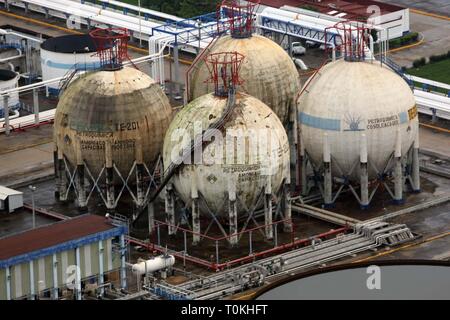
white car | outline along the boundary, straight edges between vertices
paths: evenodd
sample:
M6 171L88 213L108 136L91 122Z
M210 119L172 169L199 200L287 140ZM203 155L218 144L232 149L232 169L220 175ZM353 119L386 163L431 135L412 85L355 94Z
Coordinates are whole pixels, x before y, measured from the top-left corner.
M291 55L304 55L306 53L306 49L302 46L300 42L293 42L292 45L291 51Z

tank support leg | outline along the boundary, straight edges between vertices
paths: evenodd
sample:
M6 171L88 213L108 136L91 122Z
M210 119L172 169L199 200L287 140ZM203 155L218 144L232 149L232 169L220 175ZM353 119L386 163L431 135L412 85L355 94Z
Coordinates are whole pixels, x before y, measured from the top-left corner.
M168 184L166 187L166 216L167 214L166 220L169 225L168 228L168 235L174 235L175 233L175 197L174 193L173 186L172 184Z
M200 241L200 212L198 202L198 198L194 198L193 200L192 198L192 222L193 226L192 226L194 234L193 235L193 245L197 245Z
M291 202L290 195L290 184L286 183L284 186L283 195L283 200L282 198L283 203L284 215L284 219L285 221L283 225L284 225L283 231L287 233L291 232L293 231L292 218Z
M237 220L237 212L236 189L236 184L237 176L230 175L227 180L228 195L228 199L229 229L229 236L228 240L231 246L237 245L238 240L237 231L238 233Z
M361 192L360 205L362 209L368 208L369 204L368 176L367 151L367 144L366 135L362 133L360 144L360 178Z
M301 139L300 144L300 151L301 171L301 195L305 197L308 193L307 178L307 159L304 147L303 146L303 142Z
M272 224L273 220L272 213L272 197L271 180L271 176L267 174L266 179L266 186L264 190L265 194L264 195L264 203L265 225L265 234L267 239L273 239L273 228Z
M106 170L106 206L109 211L114 210L115 197L114 184L114 169L111 167L107 167Z
M403 201L403 174L401 151L402 153L401 146L401 137L399 129L397 129L396 145L395 152L395 156L394 181L394 185L395 189L394 196L394 202L397 204L401 204Z
M58 150L55 143L55 146L53 154L54 168L54 173L57 184L56 182L55 186L55 190L54 194L57 199L60 197L59 188L58 183L60 179L60 175L58 159Z
M154 212L154 206L153 202L152 202L148 204L148 222L149 234L152 235L155 227Z
M137 207L141 209L144 203L145 199L145 193L144 172L144 166L141 162L136 165L136 177L137 197Z
M324 137L323 155L324 167L324 203L325 207L329 207L332 206L333 202L332 195L332 185L331 162L331 157L330 150L328 142L328 136L325 132Z
M112 146L110 141L107 141L105 145L106 170L106 206L108 211L110 211L114 210L115 201L114 178L114 171L112 157Z
M86 209L87 204L86 199L85 176L85 168L84 164L81 164L77 165L77 184L76 182L78 197L78 205L79 209L83 210Z
M415 192L419 192L421 191L420 180L420 174L419 153L419 135L417 131L415 142L414 140L412 159L412 171L413 191Z
M67 178L65 170L65 166L64 157L61 150L58 150L58 157L59 175L59 179L58 183L59 187L59 197L60 201L66 201L67 199L66 195L67 189Z

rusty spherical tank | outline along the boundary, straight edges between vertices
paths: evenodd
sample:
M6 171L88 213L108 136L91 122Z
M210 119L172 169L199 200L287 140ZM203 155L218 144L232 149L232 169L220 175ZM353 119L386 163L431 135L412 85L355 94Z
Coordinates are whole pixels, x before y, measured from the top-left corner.
M269 107L259 100L246 94L238 93L236 97L236 104L223 128L214 135L203 147L199 153L194 153L190 160L185 162L175 174L172 180L173 185L185 203L190 204L192 197L203 197L209 209L215 214L226 215L229 209L230 190L236 194L238 213L245 210L243 204L248 208L252 207L270 181L271 190L275 194L289 174L289 145L287 135L281 122L274 112ZM174 118L170 125L164 140L163 160L165 168L175 161L185 147L190 145L192 139L220 119L226 107L227 99L218 97L213 94L207 94L196 99L183 108ZM206 207L200 203L200 209L203 213L207 211Z
M359 166L354 163L359 163L362 145L366 144L369 167L369 178L375 178L388 164L392 167L393 163L388 161L395 151L397 140L401 145L401 154L405 155L413 144L418 132L418 119L416 103L413 93L405 81L388 67L382 66L378 63L362 62L350 62L343 60L338 60L324 66L316 76L312 77L306 91L301 95L298 103L299 127L301 131L302 141L307 153L315 165L319 167L323 160L325 136L332 158L332 170L335 175L340 176L346 175L353 180L359 181Z
M134 68L125 67L114 71L99 71L86 73L75 80L69 85L60 98L56 111L54 129L54 139L59 152L62 152L72 166L84 161L93 176L97 177L107 161L112 162L120 172L125 179L135 160L150 165L154 163L162 149L164 135L171 119L171 107L167 98L159 84L142 72Z
M300 88L300 82L298 73L294 63L287 53L277 44L273 41L263 36L256 35L246 38L234 38L229 35L220 38L213 45L209 53L228 52L238 52L246 57L245 58L239 71L240 78L244 81L240 88L240 90L259 99L272 109L283 123L287 123L290 110L295 110L295 99ZM211 76L204 61L200 60L194 68L189 80L189 95L187 99L192 100L205 94L214 91L213 84L204 82Z

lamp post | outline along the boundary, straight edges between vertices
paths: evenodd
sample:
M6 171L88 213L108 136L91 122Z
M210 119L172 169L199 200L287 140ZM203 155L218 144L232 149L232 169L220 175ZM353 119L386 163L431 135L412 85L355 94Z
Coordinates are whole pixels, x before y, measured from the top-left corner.
M34 230L35 226L35 205L34 192L36 191L36 187L31 185L29 187L30 191L31 189L32 201L32 227Z

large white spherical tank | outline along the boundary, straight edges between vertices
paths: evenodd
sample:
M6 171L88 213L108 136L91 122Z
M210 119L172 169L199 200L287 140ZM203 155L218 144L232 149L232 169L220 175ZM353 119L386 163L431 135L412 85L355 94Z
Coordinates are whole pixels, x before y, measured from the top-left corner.
M43 81L57 78L65 76L69 70L73 69L75 65L79 68L85 70L94 70L99 68L100 64L99 57L95 54L96 48L94 41L89 35L67 35L48 39L41 44L41 59L42 77ZM58 95L60 82L58 81L47 85L47 87L50 94Z
M0 92L12 89L17 88L20 77L16 72L8 70L0 70ZM18 92L14 92L9 94L8 105L11 108L17 108L19 105L19 97ZM4 114L4 108L3 101L0 101L0 118L3 118Z
M289 112L295 108L295 99L300 88L300 82L298 73L294 63L287 53L277 44L273 41L263 36L255 35L248 38L235 38L228 35L220 38L217 41L212 47L209 53L228 52L238 52L245 57L240 69L239 75L243 82L239 89L244 92L259 99L273 110L284 124L289 118ZM199 61L192 75L189 85L189 100L193 99L214 91L214 84L205 82L211 76L204 61Z
M168 99L159 85L152 79L144 73L134 68L125 67L119 70L88 72L72 82L61 96L56 111L54 129L54 139L58 150L62 152L72 166L77 165L80 155L94 177L98 176L106 162L107 153L111 154L112 161L121 174L126 177L132 167L134 161L142 159L147 165L153 165L162 150L164 135L170 123L172 110Z
M418 121L417 110L414 96L410 88L402 78L386 67L381 67L379 63L359 62L348 62L344 60L339 60L324 66L320 71L311 81L307 89L298 100L299 122L303 144L312 161L318 166L323 160L324 139L327 139L330 150L333 174L340 176L349 174L356 161L359 163L362 138L366 139L368 159L381 173L395 150L397 138L397 129L401 138L401 150L402 156L410 149L418 132ZM357 164L350 177L357 180L360 171ZM369 165L369 177L374 178L377 172Z
M236 104L229 119L225 125L225 129L216 136L203 148L200 159L196 155L190 163L182 165L172 179L175 188L185 203L189 204L194 190L203 196L209 209L216 214L221 215L227 214L230 188L236 192L238 212L243 212L242 201L248 209L252 207L265 186L270 182L273 194L278 191L284 179L288 177L289 171L289 145L287 135L281 122L272 110L259 100L246 94L238 93L236 97ZM175 117L168 129L164 143L163 155L164 165L166 169L177 157L181 150L189 145L194 136L206 129L220 118L224 111L227 99L217 97L212 94L208 94L196 99L182 109ZM207 210L200 201L200 210L204 212Z

